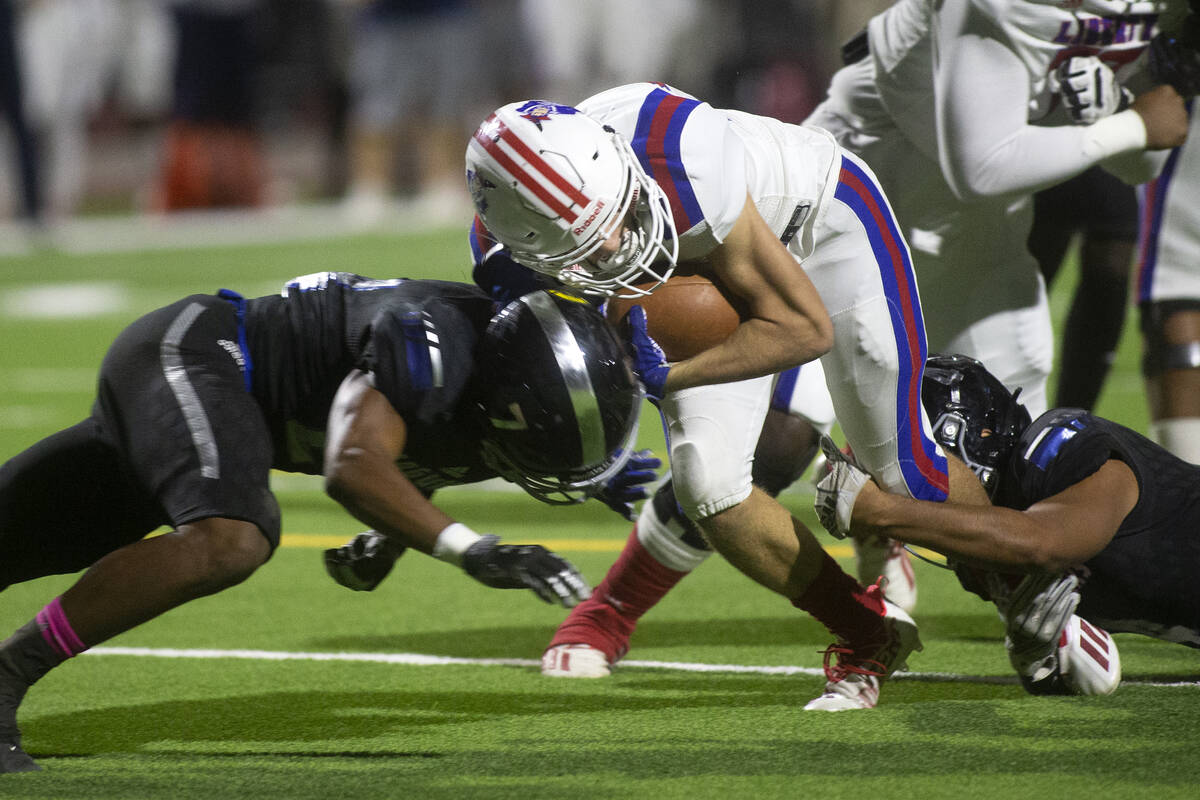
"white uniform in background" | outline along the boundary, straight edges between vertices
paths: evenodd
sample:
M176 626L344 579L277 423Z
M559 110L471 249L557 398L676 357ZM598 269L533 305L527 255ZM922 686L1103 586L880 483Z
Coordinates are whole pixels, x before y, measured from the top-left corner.
M1137 295L1138 301L1200 300L1200 104L1191 103L1191 118L1187 143L1171 152L1160 175L1141 189L1141 204L1143 213Z
M1145 128L1134 110L1122 111L1091 125L1073 125L1052 91L1049 75L1071 56L1094 55L1109 63L1122 79L1142 65L1133 63L1156 31L1156 20L1168 3L1082 0L1072 12L1052 3L1017 0L901 0L868 24L869 54L835 74L828 98L807 121L832 131L842 145L870 162L892 203L916 260L931 352L958 352L978 358L1010 388L1023 387L1021 400L1035 416L1047 407L1046 381L1052 366L1053 340L1045 283L1026 245L1032 218L1031 194L1073 176L1097 162L1129 182L1138 184L1155 176L1166 154L1145 152Z

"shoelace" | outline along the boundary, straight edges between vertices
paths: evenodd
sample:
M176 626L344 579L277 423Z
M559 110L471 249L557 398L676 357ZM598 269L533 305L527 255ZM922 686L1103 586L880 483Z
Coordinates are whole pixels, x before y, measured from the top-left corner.
M837 642L822 651L824 657L823 668L827 679L831 682L838 682L853 674L883 678L886 673L886 665L873 659L855 659L853 649L841 642ZM836 663L830 663L836 656Z
M874 659L864 658L855 658L855 651L845 641L837 641L823 651L823 668L828 680L832 682L840 681L852 674L883 678L887 672L886 665ZM887 580L881 576L877 581L866 589L866 596L882 604L884 599L883 583ZM836 663L830 663L836 656Z

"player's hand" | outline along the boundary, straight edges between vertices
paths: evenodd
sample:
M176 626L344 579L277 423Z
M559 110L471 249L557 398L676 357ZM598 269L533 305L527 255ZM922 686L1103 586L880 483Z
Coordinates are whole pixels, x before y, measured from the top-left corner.
M838 538L845 538L850 532L852 510L859 495L871 479L870 475L857 466L848 456L840 451L829 436L823 435L819 444L826 459L829 472L817 483L815 505L817 516L823 527L832 535Z
M595 497L627 520L633 521L635 517L634 503L644 499L648 496L646 485L657 478L656 470L660 468L662 463L649 449L634 451L623 468L617 475L610 479Z
M1182 145L1187 136L1189 122L1188 111L1180 94L1169 85L1159 85L1137 96L1131 106L1142 118L1147 134L1147 150L1169 149Z
M627 315L630 337L630 350L633 360L633 369L644 386L648 399L655 403L665 395L665 385L670 368L664 351L648 332L645 310L639 305L633 305Z
M1052 84L1061 96L1064 105L1075 123L1088 125L1127 107L1133 99L1133 94L1119 84L1111 68L1095 56L1075 56L1064 61L1051 75Z
M591 590L585 579L568 561L539 545L500 545L498 535L484 535L464 552L462 559L463 569L474 578L487 586L504 589L529 588L547 603L557 603L569 608L591 596Z
M370 591L376 588L389 573L395 562L405 550L403 546L389 545L387 538L375 531L371 530L356 535L353 539L341 547L324 550L324 562L329 575L339 584L355 591Z
M1153 37L1147 49L1150 75L1156 83L1169 84L1183 97L1191 97L1200 93L1200 53L1195 45L1200 35L1200 22L1192 13L1186 18L1178 35L1161 32Z
M1057 648L1061 632L1080 601L1076 575L1028 575L999 606L1006 623L1006 645L1012 664L1019 672L1035 681L1042 679L1057 669Z

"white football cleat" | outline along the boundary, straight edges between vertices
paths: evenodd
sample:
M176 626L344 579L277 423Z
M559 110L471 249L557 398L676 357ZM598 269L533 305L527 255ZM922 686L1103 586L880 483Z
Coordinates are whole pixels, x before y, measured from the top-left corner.
M884 537L871 537L863 540L853 539L857 576L865 587L878 581L883 586L886 599L910 615L914 612L917 601L917 589L914 570L908 552L900 542Z
M825 669L827 680L824 693L807 704L805 710L839 711L874 708L878 700L880 683L896 671L906 668L906 659L911 652L923 649L915 622L903 609L885 600L884 625L887 635L885 642L856 647L844 642L835 643L825 651ZM880 593L877 583L869 588L867 592ZM838 659L834 665L829 663L834 655Z
M544 676L564 678L601 678L611 676L611 667L603 651L585 644L562 644L550 648L544 652L541 662L541 671Z

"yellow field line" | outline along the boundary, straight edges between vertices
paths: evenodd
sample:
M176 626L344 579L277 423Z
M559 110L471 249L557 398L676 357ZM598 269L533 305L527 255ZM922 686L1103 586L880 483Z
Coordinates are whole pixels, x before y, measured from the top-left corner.
M625 539L520 539L519 543L528 544L538 544L557 552L619 552L625 544ZM346 543L352 537L348 535L343 536L300 534L283 534L281 542L282 547L311 548L323 548L336 547ZM849 544L835 544L825 548L833 557L850 557L853 553ZM515 537L512 542L517 544Z

